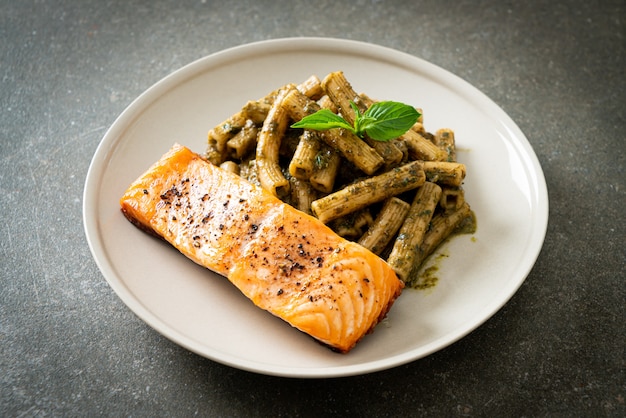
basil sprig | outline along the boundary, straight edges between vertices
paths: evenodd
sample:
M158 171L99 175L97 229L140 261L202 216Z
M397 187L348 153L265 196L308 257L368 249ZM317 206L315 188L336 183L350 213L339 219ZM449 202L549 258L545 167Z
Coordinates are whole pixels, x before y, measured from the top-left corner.
M366 135L372 139L380 141L387 141L400 136L407 132L420 117L420 113L413 107L399 102L389 101L375 102L365 112L361 113L357 106L352 101L350 104L355 113L354 126L338 115L327 109L323 109L305 117L290 127L295 128L301 128L321 131L336 128L343 128L362 138Z

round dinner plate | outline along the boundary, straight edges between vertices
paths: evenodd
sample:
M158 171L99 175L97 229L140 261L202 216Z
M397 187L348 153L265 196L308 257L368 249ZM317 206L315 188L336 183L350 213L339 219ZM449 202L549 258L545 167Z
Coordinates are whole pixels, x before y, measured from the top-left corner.
M161 334L189 350L223 364L258 373L294 377L335 377L361 374L391 368L423 357L455 342L486 321L508 301L524 281L535 262L544 240L548 218L548 198L544 175L528 140L507 114L480 91L453 74L423 60L389 48L355 41L320 38L290 38L258 42L224 50L193 62L161 80L133 101L106 133L93 157L86 179L83 207L84 225L91 252L108 284L136 315ZM377 99L404 102L423 109L425 129L432 132L445 127L454 129L458 148L457 159L468 167L465 185L466 198L475 213L478 227L474 234L455 237L438 249L437 269L438 284L426 290L405 289L385 319L348 354L335 353L279 319L253 305L227 279L198 266L164 242L151 237L131 225L120 212L119 200L126 188L177 141L199 153L205 152L207 131L237 111L249 100L254 100L287 83L299 83L314 74L320 77L341 69L356 90Z

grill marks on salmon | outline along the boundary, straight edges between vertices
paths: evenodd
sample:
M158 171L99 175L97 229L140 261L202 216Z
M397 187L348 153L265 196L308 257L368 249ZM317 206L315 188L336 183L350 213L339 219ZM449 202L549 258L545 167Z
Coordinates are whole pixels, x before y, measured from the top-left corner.
M127 189L120 201L122 213L135 225L145 231L164 239L193 261L225 277L256 305L278 317L336 351L347 353L384 318L404 286L389 265L370 251L339 236L320 221L284 203L268 192L236 175L216 167L183 146L177 144Z

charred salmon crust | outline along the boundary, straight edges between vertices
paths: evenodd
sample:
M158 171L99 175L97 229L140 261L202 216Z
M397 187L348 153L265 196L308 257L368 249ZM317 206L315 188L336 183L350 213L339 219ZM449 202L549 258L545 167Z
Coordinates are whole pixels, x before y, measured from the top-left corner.
M120 201L121 209L130 222L141 229L164 239L193 261L225 277L257 306L277 316L336 351L346 353L385 316L403 289L403 283L385 261L361 246L339 236L320 221L284 203L269 193L236 175L216 167L185 147L175 144L165 155L129 186Z

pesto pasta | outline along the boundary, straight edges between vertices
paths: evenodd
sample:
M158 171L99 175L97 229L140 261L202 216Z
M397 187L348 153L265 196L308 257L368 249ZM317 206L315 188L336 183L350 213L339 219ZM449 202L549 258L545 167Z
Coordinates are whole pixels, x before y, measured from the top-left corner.
M386 260L409 287L415 283L415 274L426 259L439 245L458 230L458 226L473 217L463 189L467 169L457 158L454 130L440 127L433 134L426 129L422 109L411 104L409 111L415 114L403 132L374 140L368 130L359 131L352 129L364 115L371 119L369 112L397 102L379 102L364 93L357 93L342 71L335 71L321 79L313 75L299 84L285 84L257 100L250 100L229 117L208 131L205 157L208 161L259 185L306 214L319 218L338 234L360 244ZM303 119L322 113L338 124L322 128L301 127Z

